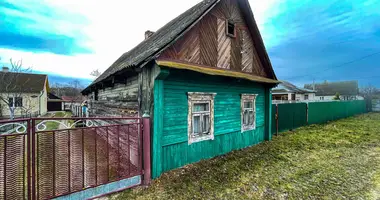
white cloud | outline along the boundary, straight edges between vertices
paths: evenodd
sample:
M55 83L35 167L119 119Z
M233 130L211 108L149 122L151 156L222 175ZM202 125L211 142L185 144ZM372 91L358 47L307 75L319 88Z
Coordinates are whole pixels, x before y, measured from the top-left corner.
M133 1L112 0L102 1L84 0L46 0L39 3L44 3L54 8L65 10L82 15L88 19L89 23L81 27L71 18L67 21L57 21L53 28L62 33L81 33L88 37L89 41L82 41L95 53L86 55L67 56L57 55L49 53L34 53L5 49L0 49L0 55L4 61L10 58L18 59L22 58L26 65L32 65L34 70L42 71L52 73L57 73L62 75L83 78L92 78L89 74L91 70L96 69L103 71L107 69L121 54L131 49L144 39L144 32L147 30L155 31L174 18L202 0L188 0L184 1L172 0L165 0L157 1L153 0ZM265 23L268 11L273 5L276 0L270 0L266 1L258 0L250 0L251 7L254 11L255 17L258 22L259 26Z

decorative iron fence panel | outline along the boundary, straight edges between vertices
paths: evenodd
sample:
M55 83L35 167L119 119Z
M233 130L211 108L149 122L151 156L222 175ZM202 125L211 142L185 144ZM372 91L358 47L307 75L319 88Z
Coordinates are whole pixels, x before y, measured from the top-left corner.
M26 199L28 196L28 179L30 171L27 170L30 157L28 157L28 138L27 136L29 132L29 120L21 119L20 120L6 121L0 121L0 199Z
M143 128L142 118L32 118L26 119L0 121L0 199L48 199L67 195L136 176L143 176L143 154L142 150Z

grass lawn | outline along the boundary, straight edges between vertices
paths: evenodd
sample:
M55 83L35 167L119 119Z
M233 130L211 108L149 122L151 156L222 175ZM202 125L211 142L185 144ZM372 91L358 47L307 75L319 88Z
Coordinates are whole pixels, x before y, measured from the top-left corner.
M380 113L371 113L322 125L313 125L297 129L293 132L286 132L278 136L274 137L272 141L262 143L256 146L241 150L209 160L205 160L164 174L153 182L149 188L139 187L111 196L111 199L380 199Z
M57 118L70 117L71 115L71 113L70 112L66 112L62 111L63 112L55 112L54 115L48 116L52 118ZM50 121L46 122L46 128L47 126L46 130L54 130L58 129L60 124L56 122L53 122ZM58 121L63 121L61 120L60 120Z

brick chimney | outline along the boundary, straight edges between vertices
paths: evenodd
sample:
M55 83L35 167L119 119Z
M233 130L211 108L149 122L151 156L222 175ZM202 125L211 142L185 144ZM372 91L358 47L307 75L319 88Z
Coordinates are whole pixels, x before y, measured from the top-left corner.
M145 40L152 36L155 32L148 30L145 32Z
M9 72L9 68L5 66L3 66L2 69L3 72Z

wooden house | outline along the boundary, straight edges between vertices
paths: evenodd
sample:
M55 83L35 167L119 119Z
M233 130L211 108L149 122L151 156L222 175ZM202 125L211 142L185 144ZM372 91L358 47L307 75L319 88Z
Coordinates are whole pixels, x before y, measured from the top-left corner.
M124 54L90 85L81 92L91 98L90 109L91 115L109 115L116 116L139 115L150 115L152 120L152 178L157 177L163 172L195 162L256 144L271 139L271 89L279 83L273 70L249 4L247 0L204 0L176 18L154 33L146 32L146 39L133 49Z

